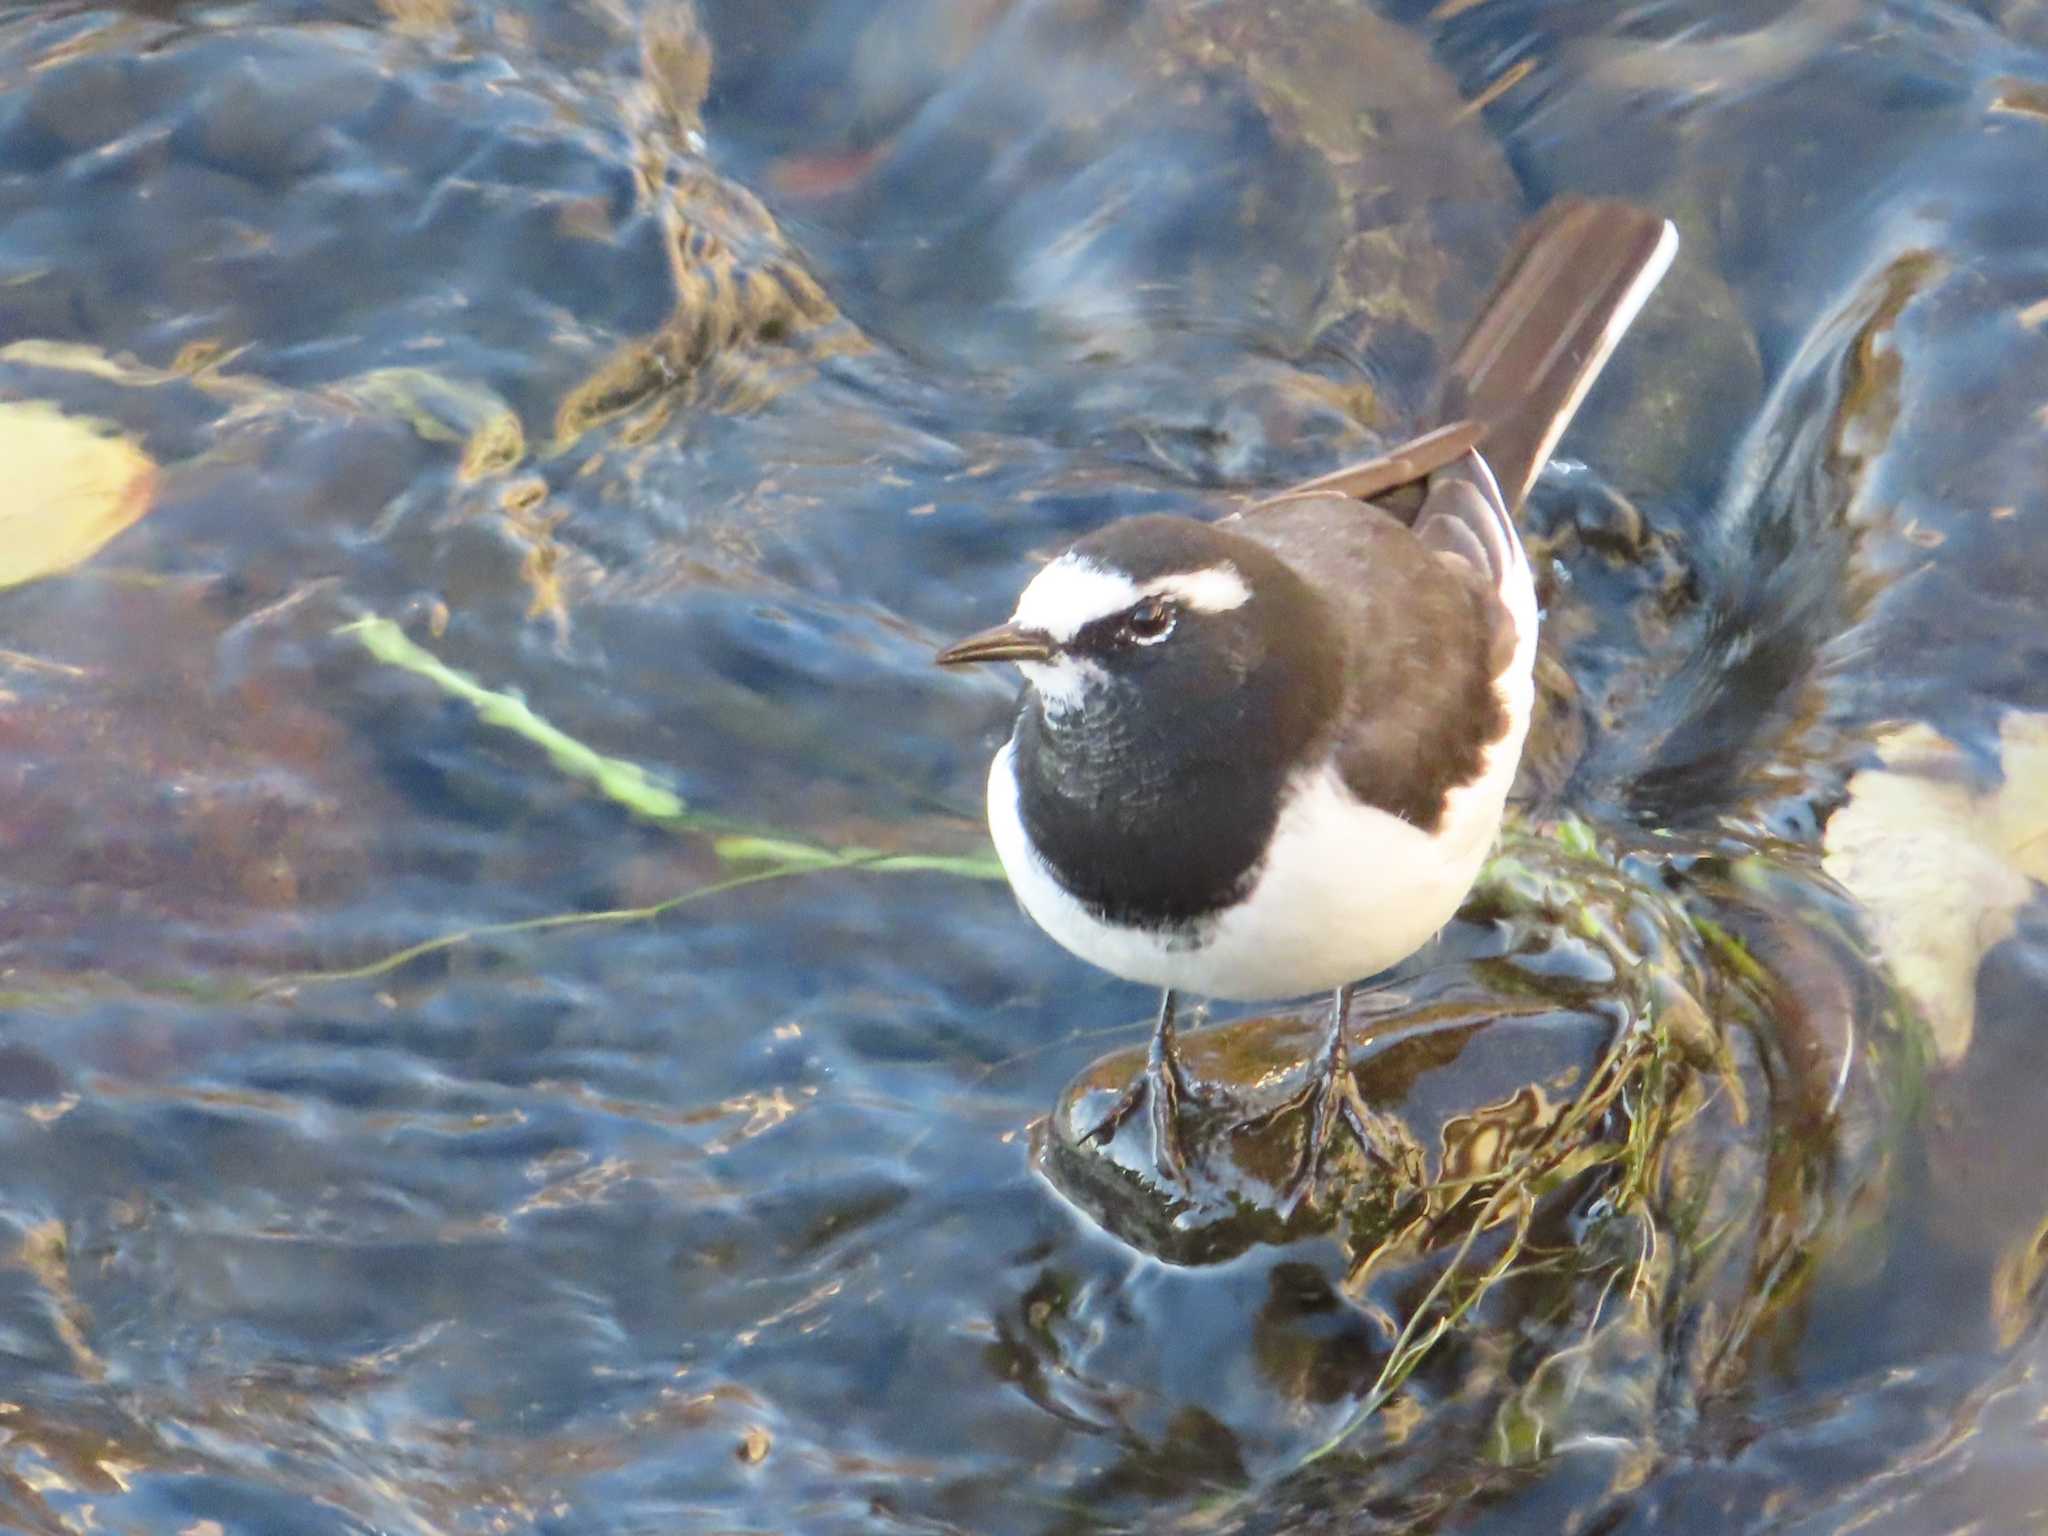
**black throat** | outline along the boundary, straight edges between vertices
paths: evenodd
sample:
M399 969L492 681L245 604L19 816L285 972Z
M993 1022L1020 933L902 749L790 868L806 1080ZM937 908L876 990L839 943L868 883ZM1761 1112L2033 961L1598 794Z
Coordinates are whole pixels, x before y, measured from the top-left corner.
M1060 884L1096 914L1113 923L1157 930L1193 927L1239 899L1257 878L1295 769L1325 742L1344 687L1340 647L1330 641L1330 620L1319 597L1277 561L1263 557L1254 582L1255 595L1217 643L1135 677L1111 676L1075 714L1049 718L1036 691L1026 687L1014 735L1013 759L1024 829Z

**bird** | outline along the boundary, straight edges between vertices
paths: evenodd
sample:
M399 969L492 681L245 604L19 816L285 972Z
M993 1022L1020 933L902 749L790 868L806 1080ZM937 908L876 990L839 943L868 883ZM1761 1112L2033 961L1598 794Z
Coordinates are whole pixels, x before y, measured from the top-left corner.
M1104 1142L1146 1105L1159 1173L1186 1180L1181 1107L1199 1096L1180 1062L1176 1030L1179 995L1258 1002L1332 993L1329 1017L1296 1107L1310 1111L1287 1207L1314 1188L1336 1125L1345 1124L1371 1160L1391 1161L1389 1138L1353 1079L1345 1033L1358 985L1428 945L1463 903L1497 837L1532 713L1539 614L1534 579L1515 519L1559 437L1675 256L1679 234L1667 219L1627 201L1572 196L1553 201L1525 226L1440 382L1433 429L1395 448L1222 515L1155 513L1119 519L1073 542L1031 577L1008 620L938 650L941 667L1013 662L1024 675L1012 731L987 774L987 818L998 857L1022 910L1065 949L1107 972L1163 991L1145 1066L1086 1138Z

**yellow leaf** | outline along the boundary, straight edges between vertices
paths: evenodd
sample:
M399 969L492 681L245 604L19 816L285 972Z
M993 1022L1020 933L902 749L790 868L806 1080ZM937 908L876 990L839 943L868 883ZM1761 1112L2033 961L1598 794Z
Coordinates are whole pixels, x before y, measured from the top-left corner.
M5 466L4 487L0 487L0 589L64 571L86 560L149 510L157 484L157 466L134 440L99 421L69 416L45 401L0 401L0 464Z
M1829 820L1824 841L1824 868L1863 906L1873 935L1897 983L1923 1012L1942 1060L1955 1061L1967 1051L1973 1034L1977 969L1983 955L2013 932L2016 912L2031 896L2033 880L2048 879L2048 716L2013 711L2004 718L2000 734L2001 785L1989 791L1976 790L1972 770L1957 744L1919 722L1888 733L1877 744L1883 766L1858 772L1850 781L1848 802Z

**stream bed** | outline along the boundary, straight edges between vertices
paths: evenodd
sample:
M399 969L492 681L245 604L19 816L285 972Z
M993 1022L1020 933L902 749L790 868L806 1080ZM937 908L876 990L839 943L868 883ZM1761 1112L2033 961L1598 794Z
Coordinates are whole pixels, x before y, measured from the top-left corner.
M2007 1532L2048 1525L2048 1115L2048 67L2048 9L2035 0L1690 0L1624 9L1582 0L788 0L143 0L0 7L0 446L0 905L0 1528L32 1533L1245 1532ZM1461 920L1392 975L1360 1072L1417 1137L1416 1176L1482 1191L1514 1159L1545 1158L1524 1202L1363 1193L1297 1221L1269 1208L1286 1150L1214 1143L1205 1208L1165 1202L1130 1148L1083 1146L1076 1115L1133 1070L1155 1000L1066 956L1024 919L991 862L980 799L1013 684L933 668L935 647L996 620L1047 553L1121 515L1225 509L1422 427L1437 368L1530 210L1569 192L1635 198L1678 222L1683 251L1531 501L1550 649L1527 808ZM1312 1011L1216 1008L1189 1057L1216 1078L1267 1081L1311 1038Z

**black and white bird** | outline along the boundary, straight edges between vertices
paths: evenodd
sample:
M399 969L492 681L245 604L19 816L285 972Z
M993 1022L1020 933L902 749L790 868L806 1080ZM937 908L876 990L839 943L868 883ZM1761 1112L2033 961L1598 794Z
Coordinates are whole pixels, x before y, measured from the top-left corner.
M1022 907L1059 944L1103 969L1165 990L1147 1068L1091 1134L1108 1135L1149 1101L1157 1164L1171 1176L1185 1172L1177 1109L1191 1090L1174 1049L1175 994L1264 1001L1335 989L1335 1006L1308 1093L1312 1112L1294 1193L1310 1187L1339 1118L1378 1156L1381 1139L1351 1077L1345 1034L1353 985L1418 951L1455 915L1495 841L1531 715L1539 610L1515 514L1584 395L1672 260L1678 237L1671 223L1626 203L1571 198L1551 205L1526 229L1441 386L1440 428L1379 458L1321 477L1218 521L1155 514L1122 520L1076 542L1028 582L1009 621L939 651L940 665L1014 661L1026 678L1013 733L990 768L986 805L996 849Z

